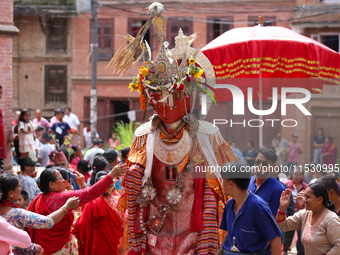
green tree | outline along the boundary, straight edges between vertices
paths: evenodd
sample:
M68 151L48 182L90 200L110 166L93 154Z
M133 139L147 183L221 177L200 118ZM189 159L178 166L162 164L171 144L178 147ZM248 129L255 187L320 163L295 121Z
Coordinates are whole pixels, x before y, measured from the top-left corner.
M124 123L124 122L120 120L121 121L117 121L114 126L114 132L119 140L120 141L120 145L115 149L120 150L124 147L131 147L131 146L133 142L134 133L137 128L140 124L139 122L134 122Z

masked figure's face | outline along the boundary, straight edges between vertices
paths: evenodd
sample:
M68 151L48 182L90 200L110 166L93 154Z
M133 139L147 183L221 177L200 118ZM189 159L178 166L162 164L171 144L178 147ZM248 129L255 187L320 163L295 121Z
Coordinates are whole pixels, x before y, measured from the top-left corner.
M186 110L186 108L189 113L190 111L190 98L186 98L183 96L182 100L181 98L181 94L179 93L175 93L173 94L174 98L174 106L172 109L172 111L167 102L166 104L156 102L158 103L157 104L153 106L155 110L161 119L165 124L170 124L175 122L181 119L185 116ZM161 99L163 95L155 94L157 95L153 95L154 99L157 101ZM185 109L185 105L186 103L186 107Z

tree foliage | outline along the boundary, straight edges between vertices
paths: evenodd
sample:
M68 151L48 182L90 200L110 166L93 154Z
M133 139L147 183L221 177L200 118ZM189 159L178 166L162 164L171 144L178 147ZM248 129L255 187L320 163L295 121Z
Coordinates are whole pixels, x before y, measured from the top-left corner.
M114 126L114 132L119 140L120 140L120 145L115 149L120 150L124 147L131 147L133 141L134 135L134 133L136 129L140 124L139 122L134 122L124 123L124 122L120 120L121 121L117 121Z

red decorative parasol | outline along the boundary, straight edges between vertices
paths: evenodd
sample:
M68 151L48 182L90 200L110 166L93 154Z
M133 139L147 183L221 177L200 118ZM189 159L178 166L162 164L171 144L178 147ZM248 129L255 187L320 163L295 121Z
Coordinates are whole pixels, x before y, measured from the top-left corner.
M233 29L223 34L205 46L201 51L205 54L212 64L215 71L216 78L259 78L260 70L263 81L263 88L262 93L265 99L272 94L271 87L291 87L293 86L305 88L314 93L321 93L323 84L340 84L340 57L339 53L334 51L321 43L286 28L280 27L265 27L260 26L239 28ZM256 87L249 85L255 81L253 80L240 79L242 80L232 80L246 93L246 87ZM275 82L266 81L267 78L275 78Z
M262 27L262 18L260 17L260 25L253 27L235 28L223 34L205 46L201 51L209 59L213 66L215 73L217 79L224 79L218 83L230 84L235 85L241 89L247 99L247 88L252 86L254 99L259 99L259 107L262 111L262 100L272 96L272 88L277 86L279 95L282 87L296 87L308 89L312 93L321 93L324 84L340 84L340 55L336 52L324 45L310 38L304 36L289 29L281 27ZM232 99L231 93L227 92L220 95L223 101L227 101ZM262 128L260 128L260 147L262 144Z

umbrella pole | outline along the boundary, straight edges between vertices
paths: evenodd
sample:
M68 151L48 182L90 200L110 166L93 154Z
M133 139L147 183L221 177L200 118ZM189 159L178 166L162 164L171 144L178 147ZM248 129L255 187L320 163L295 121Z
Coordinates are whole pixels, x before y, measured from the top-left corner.
M262 111L262 72L260 69L259 78L259 110ZM262 124L259 128L259 148L262 148L263 146L263 131ZM261 114L260 116L261 124L262 122L263 117Z

